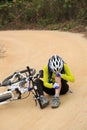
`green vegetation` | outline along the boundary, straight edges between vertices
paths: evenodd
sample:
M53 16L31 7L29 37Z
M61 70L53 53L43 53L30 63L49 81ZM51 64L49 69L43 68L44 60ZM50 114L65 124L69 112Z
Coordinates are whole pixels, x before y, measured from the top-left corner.
M12 0L0 0L0 30L15 29L45 29L58 30L60 29L65 31L75 29L73 30L85 31L87 28L87 0Z

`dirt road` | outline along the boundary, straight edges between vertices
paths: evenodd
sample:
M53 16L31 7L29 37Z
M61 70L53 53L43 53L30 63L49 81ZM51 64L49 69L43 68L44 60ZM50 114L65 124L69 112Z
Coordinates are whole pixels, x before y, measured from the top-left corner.
M73 93L68 93L64 96L60 96L61 104L59 108L57 109L52 109L50 104L47 108L46 108L42 110L37 105L36 107L31 93L30 97L24 100L11 102L11 103L0 106L0 130L87 130L87 39L83 37L85 36L82 34L77 34L65 32L51 31L1 31L0 34L0 44L4 45L5 53L5 57L0 59L0 81L1 81L7 76L15 71L23 69L28 65L32 67L36 68L37 71L43 67L48 61L49 57L50 57L54 54L58 54L59 55L67 62L75 76L75 83L69 83ZM51 99L49 96L47 97Z

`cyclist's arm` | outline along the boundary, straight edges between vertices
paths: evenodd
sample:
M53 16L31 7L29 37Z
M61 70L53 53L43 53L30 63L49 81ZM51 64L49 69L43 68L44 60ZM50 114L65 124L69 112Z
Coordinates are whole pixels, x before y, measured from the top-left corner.
M73 75L67 64L64 64L64 68L65 74L62 74L61 77L62 78L65 80L72 82L76 81L75 80Z
M52 83L48 83L48 68L47 64L44 68L43 76L43 80L44 86L46 86L48 88L53 88L53 84Z

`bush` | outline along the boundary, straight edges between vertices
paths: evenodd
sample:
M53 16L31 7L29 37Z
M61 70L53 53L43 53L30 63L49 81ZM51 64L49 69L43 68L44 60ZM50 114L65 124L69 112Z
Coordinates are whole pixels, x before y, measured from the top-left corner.
M0 4L0 28L3 29L10 27L14 24L13 28L20 25L20 27L23 27L24 24L30 25L31 24L42 24L40 25L45 26L49 24L56 24L63 23L67 21L73 21L71 20L78 21L79 21L80 24L84 24L87 25L87 0L15 0L15 2L8 2L8 0L4 0L7 1L7 2ZM70 26L67 26L67 28L70 28Z

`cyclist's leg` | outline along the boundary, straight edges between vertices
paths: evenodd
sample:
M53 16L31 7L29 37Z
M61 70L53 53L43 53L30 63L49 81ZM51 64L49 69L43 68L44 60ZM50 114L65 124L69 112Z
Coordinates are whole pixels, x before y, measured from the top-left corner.
M51 95L55 95L55 89L54 88L50 89L45 87L43 87L43 91L48 94Z
M43 90L43 81L39 79L37 79L34 81L34 85L38 86L37 87L37 91L38 89L39 96L44 95Z
M43 81L39 79L36 79L35 82L36 87L37 85L39 95L44 95L44 92L50 95L55 95L55 89L54 88L50 89L46 87L43 85Z
M40 97L40 100L42 108L46 107L49 103L49 100L44 96L43 87L44 89L43 81L39 79L36 79L35 82L34 82L37 87L38 92Z
M60 95L66 94L67 93L69 89L69 84L68 86L67 81L62 79L61 81L62 85L61 88Z

